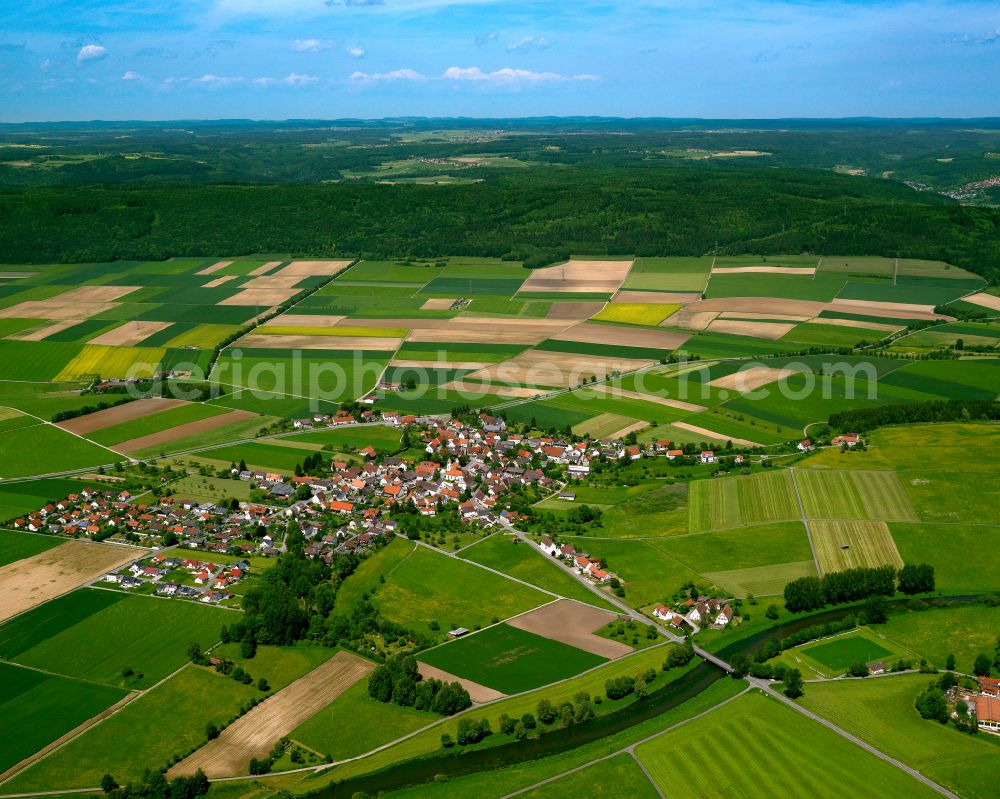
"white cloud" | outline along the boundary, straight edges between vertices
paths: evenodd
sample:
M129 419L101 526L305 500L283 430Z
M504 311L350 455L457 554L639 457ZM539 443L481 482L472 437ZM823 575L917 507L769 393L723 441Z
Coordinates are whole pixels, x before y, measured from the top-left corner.
M317 77L305 74L292 73L283 78L265 77L256 78L252 82L254 86L263 87L268 87L282 85L293 87L301 87L318 81Z
M963 36L951 38L950 42L955 43L969 45L988 45L993 44L1000 40L1000 28L996 28L983 34L974 36L967 34Z
M223 88L244 83L246 78L239 76L220 76L211 73L203 75L201 78L189 79L185 78L180 80L188 81L194 85L198 85L210 88Z
M879 86L879 91L890 91L898 88L903 85L901 80L895 79L890 79L885 82Z
M426 80L427 77L411 69L404 68L382 73L368 73L357 71L351 74L349 80L354 83L364 83Z
M89 44L82 47L79 51L76 60L80 63L102 59L106 57L108 52L106 48L100 45L93 44Z
M481 46L492 42L498 39L499 35L497 32L489 32L487 33L475 36L473 41L476 46Z
M292 44L292 49L297 52L318 52L331 49L336 45L332 40L322 40L315 38L308 38L304 39L296 38Z
M355 46L350 46L345 49L345 52L352 57L358 59L364 58L365 54L365 51L363 47L359 45L353 45Z
M123 74L121 79L125 81L131 81L142 80L142 76L136 72L131 70L128 70Z
M52 64L51 59L45 59L40 63L39 67L42 72L47 72L51 68Z
M517 42L506 47L507 51L512 52L536 50L544 50L551 46L552 43L544 37L525 36Z
M545 83L554 83L574 81L595 81L599 78L594 75L583 74L567 76L552 72L538 72L524 69L504 68L490 72L486 72L478 67L461 68L457 67L450 67L441 75L444 80L463 81L501 85L527 85Z

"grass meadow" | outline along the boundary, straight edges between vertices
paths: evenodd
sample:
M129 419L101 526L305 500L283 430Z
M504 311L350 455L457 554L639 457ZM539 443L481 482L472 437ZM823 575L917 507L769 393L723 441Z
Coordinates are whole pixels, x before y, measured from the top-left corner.
M417 548L392 569L392 579L380 585L370 601L388 618L413 629L418 629L433 637L442 633L430 630L429 621L437 621L445 631L461 626L471 629L521 613L549 601L550 596L455 558L449 557L422 546ZM358 574L346 581L351 582Z
M662 790L677 796L732 796L766 799L777 796L808 796L817 799L841 799L845 796L868 796L876 783L880 793L927 799L938 795L914 779L770 697L757 692L750 692L679 729L639 746L635 752ZM687 746L690 741L712 741L711 746Z
M484 565L565 597L606 609L615 610L614 606L600 598L584 587L562 565L523 542L513 543L517 540L501 534L495 534L461 551L460 555L465 559Z
M0 478L7 478L49 474L112 463L121 460L121 456L102 447L51 425L43 425L0 433Z
M989 557L980 558L971 567L967 552L995 552L1000 545L1000 525L956 524L945 525L891 522L889 528L903 562L919 563L926 562L935 565L936 589L952 592L1000 591L1000 559Z
M824 717L967 799L990 799L996 796L996 776L1000 771L1000 748L984 735L971 737L958 734L950 727L922 719L914 707L914 701L930 680L926 675L913 674L872 680L833 682L809 685L801 702L806 708ZM889 792L890 786L869 770L868 780L879 779L880 792ZM913 787L897 786L900 795L915 796L917 788L915 783ZM830 753L824 753L824 762L832 762Z

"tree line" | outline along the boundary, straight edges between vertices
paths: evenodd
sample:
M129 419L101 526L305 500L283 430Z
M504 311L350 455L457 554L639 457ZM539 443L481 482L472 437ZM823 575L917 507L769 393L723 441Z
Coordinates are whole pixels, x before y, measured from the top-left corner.
M799 578L786 584L784 591L785 608L794 613L820 609L829 604L838 604L876 597L890 597L898 590L909 595L933 591L935 586L934 566L923 563L919 564L908 564L898 571L891 565L872 567L857 567L835 572L828 572L821 578L810 576Z
M1000 400L935 400L927 402L851 409L831 414L828 421L831 427L839 431L866 433L880 426L903 424L998 420L1000 416Z

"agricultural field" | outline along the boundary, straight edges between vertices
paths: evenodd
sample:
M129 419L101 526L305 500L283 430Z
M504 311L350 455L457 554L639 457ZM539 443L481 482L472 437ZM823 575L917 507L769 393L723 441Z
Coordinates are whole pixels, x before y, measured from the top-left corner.
M420 661L443 671L488 687L506 694L515 694L568 678L606 662L605 658L549 638L505 624L499 624L420 654Z
M549 599L549 595L507 579L455 558L437 553L425 546L418 546L391 570L392 579L381 585L370 600L387 618L435 637L442 634L431 629L430 622L437 621L442 631L464 626L469 629L490 624L536 607ZM492 599L485 604L480 598L486 596ZM347 582L356 581L359 575L353 575Z
M0 673L4 686L4 697L0 704L0 776L24 759L29 757L94 716L104 711L126 696L124 691L111 687L23 668L0 661Z
M63 542L54 537L44 535L20 532L0 529L0 567L6 566L19 560L32 557L59 545Z
M923 720L914 707L914 700L930 681L926 675L913 674L875 680L839 681L811 684L801 702L808 709L827 719L960 795L972 799L985 799L995 795L997 771L1000 767L1000 749L983 735L970 737L957 734L949 727ZM914 788L902 788L905 796L915 795Z
M672 314L680 308L680 304L638 303L626 303L610 303L601 311L591 318L597 321L614 322L636 325L656 326L661 324Z
M775 472L723 479L693 481L690 486L690 532L700 532L801 518L802 513L796 499L794 483L788 471Z
M187 662L187 646L195 640L206 649L217 642L220 627L230 619L230 612L189 602L169 601L96 589L84 589L53 600L0 626L0 657L18 664L91 681L129 689L148 688Z
M230 721L244 704L260 693L255 686L247 686L206 669L188 666L50 755L22 772L3 787L15 792L46 790L53 786L86 788L98 785L103 775L109 773L122 782L139 779L151 763L164 768L174 756L188 751L204 742L205 725L210 722L220 726ZM129 740L129 747L119 746L121 740ZM191 724L192 718L198 718L198 724Z
M371 699L367 689L367 681L361 680L342 693L323 709L316 713L289 733L290 738L317 752L339 759L357 756L437 721L440 717L429 711L423 711ZM357 724L357 719L365 719L365 724Z
M918 517L909 500L898 476L895 472L802 470L796 469L794 473L794 482L802 503L805 516L812 519L865 519L893 521L916 521Z
M66 432L52 425L48 424L0 432L0 478L5 478L52 474L94 466L105 465L121 460L121 456L106 448Z
M841 571L851 568L890 565L900 568L904 565L888 526L885 522L866 520L815 520L808 523L815 553L822 572Z
M737 795L745 797L762 797L804 795L834 799L848 795L868 795L872 784L878 784L880 791L913 797L934 797L936 793L907 775L782 704L776 699L753 691L684 726L637 747L636 754L662 790L685 795ZM703 748L685 749L685 743L692 740L710 740L728 755L721 763ZM685 757L676 756L684 748Z

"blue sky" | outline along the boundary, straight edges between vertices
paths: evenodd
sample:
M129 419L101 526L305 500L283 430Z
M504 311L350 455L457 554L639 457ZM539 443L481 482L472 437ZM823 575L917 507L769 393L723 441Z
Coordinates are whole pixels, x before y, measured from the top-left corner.
M243 117L261 119L308 117L609 115L691 117L1000 116L1000 2L900 2L877 0L711 2L698 0L575 0L559 2L463 0L6 0L0 35L0 120L159 119Z

